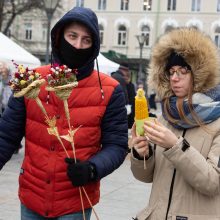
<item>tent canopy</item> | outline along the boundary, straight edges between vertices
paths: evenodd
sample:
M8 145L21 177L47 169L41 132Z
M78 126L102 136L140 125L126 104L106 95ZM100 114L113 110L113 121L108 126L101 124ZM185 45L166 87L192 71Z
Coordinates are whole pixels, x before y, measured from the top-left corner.
M111 73L116 71L119 67L120 66L119 64L112 61L108 59L100 53L99 54L97 58L98 60L99 71L109 75L111 75ZM96 68L96 62L95 64L95 70Z
M17 44L6 36L0 32L0 61L4 61L10 66L12 66L12 61L13 59L15 63L24 65L26 67L30 68L34 68L40 66L41 64L40 60L36 57Z

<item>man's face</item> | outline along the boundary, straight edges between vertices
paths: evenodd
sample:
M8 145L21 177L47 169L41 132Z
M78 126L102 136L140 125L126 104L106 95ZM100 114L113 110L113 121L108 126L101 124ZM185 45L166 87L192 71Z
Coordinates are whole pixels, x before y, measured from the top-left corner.
M92 45L92 38L91 34L89 30L86 26L77 23L73 23L69 25L64 29L64 36L65 40L69 43L74 47L77 49L86 49L91 47Z
M121 69L121 70L123 77L127 84L130 82L130 74L129 70L123 69Z

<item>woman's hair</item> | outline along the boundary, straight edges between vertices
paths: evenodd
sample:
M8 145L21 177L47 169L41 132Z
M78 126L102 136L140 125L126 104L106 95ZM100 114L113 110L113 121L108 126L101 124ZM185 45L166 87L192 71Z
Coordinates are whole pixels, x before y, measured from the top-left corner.
M193 90L194 83L193 76L192 72L190 72L191 78L192 79L191 82L189 89L189 91L187 97L188 103L188 107L192 117L193 118L195 122L194 123L188 119L184 112L183 101L184 103L184 98L181 98L177 97L177 108L180 119L181 120L190 125L197 125L203 127L204 124L196 113L193 108L192 100ZM179 120L174 118L171 113L170 102L170 97L166 97L164 100L164 102L163 106L165 115L169 121L175 124L178 123Z

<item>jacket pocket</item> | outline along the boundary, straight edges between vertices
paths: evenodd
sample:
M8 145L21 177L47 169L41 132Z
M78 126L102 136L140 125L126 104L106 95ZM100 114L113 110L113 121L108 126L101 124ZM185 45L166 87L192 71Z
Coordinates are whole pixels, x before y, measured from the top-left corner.
M220 216L206 215L195 215L189 214L185 215L187 214L183 215L179 214L177 215L172 215L172 218L170 219L175 220L220 220Z

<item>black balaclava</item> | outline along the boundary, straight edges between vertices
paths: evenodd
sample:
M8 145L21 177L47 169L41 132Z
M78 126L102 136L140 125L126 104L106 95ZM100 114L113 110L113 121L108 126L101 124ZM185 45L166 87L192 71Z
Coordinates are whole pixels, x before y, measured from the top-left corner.
M92 46L88 48L84 49L78 49L74 47L68 42L67 42L62 33L59 46L60 56L62 63L66 65L70 68L79 68L86 64L93 52L93 48Z

